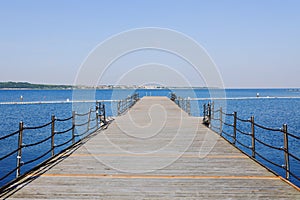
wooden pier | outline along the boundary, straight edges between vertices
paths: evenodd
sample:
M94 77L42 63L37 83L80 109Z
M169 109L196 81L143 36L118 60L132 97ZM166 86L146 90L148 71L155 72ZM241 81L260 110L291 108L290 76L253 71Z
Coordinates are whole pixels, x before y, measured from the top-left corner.
M165 97L144 97L139 101L127 112L123 115L118 117L110 124L106 130L99 131L81 144L59 156L40 169L23 178L4 193L0 197L6 199L131 199L259 199L300 199L299 188L288 183L280 177L276 176L231 145L218 135L201 124L203 119L189 116L179 108L176 104Z

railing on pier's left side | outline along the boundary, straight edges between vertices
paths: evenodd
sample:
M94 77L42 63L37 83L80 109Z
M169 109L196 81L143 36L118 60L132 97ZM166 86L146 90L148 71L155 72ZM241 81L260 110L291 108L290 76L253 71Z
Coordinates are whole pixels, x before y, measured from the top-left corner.
M139 99L139 95L140 94L136 93L131 96L129 96L126 98L118 101L117 108L117 115L122 115L124 113L136 103Z
M191 115L191 107L190 98L183 98L178 96L177 98L177 95L175 93L171 93L170 95L170 99L176 103L179 107L187 113L189 114L187 115Z
M52 116L50 121L40 126L30 127L25 126L22 120L19 124L19 130L4 136L0 137L0 142L5 140L10 141L17 139L17 144L16 148L3 156L0 157L0 162L2 166L9 162L13 161L13 157L16 156L16 167L15 167L0 175L0 181L5 183L0 189L0 193L10 185L33 170L47 162L51 159L77 144L79 142L89 137L96 131L108 125L110 121L106 119L105 108L104 104L99 103L94 110L90 109L87 113L77 113L73 111L70 117L62 119ZM24 140L24 136L28 138L29 131L34 132L35 130L41 132L50 133L42 138L39 138L33 142ZM38 145L42 145L38 151L32 149L32 151L38 152L45 150L35 157L30 150L30 148L36 149ZM22 172L22 168L27 166L26 172ZM14 180L11 176L14 172L16 176ZM26 155L27 152L32 155ZM25 147L27 151L23 151Z
M300 159L295 153L291 152L289 148L289 144L297 145L300 146L300 137L292 133L288 132L288 128L287 124L283 124L281 128L271 128L263 126L259 124L254 121L254 115L249 119L242 119L238 117L237 112L229 113L224 113L221 106L218 110L214 110L214 104L213 102L210 104L204 104L204 119L203 123L216 132L230 143L248 155L252 158L266 167L275 173L280 175L275 169L271 167L267 167L264 163L261 162L262 160L270 164L270 166L277 167L284 170L285 174L285 179L290 180L292 177L298 181L300 181L300 176L291 170L290 159L293 159L295 166L300 166ZM259 145L261 147L271 149L269 150L276 151L284 159L281 164L278 163L270 157L263 155L264 152L260 152L257 146ZM269 135L268 134L269 138L262 138L259 134L265 131L269 134L274 133L281 133L280 139L283 143L279 146L280 145L276 146L270 143L273 139L274 135ZM230 120L232 123L225 122ZM294 140L292 142L289 143L290 140ZM248 150L250 154L246 152ZM248 143L245 141L249 141Z

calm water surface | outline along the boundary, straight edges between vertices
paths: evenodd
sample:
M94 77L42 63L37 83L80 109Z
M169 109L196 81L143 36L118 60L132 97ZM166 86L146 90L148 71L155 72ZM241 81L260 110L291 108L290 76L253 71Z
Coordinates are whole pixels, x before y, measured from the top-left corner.
M83 99L90 100L95 99L99 100L118 99L123 99L135 92L139 93L140 97L147 96L169 96L171 92L175 92L179 96L183 97L200 98L200 100L195 100L191 101L191 111L193 116L202 116L203 110L203 104L210 101L202 98L209 98L211 93L206 89L187 90L185 89L142 89L132 90L97 90L96 92L83 90L77 91L75 97L72 90L0 90L0 137L18 130L20 120L28 127L41 125L50 122L52 114L61 119L71 117L73 109L78 109L77 111L83 113L95 107L94 103L80 103L76 106L71 103L27 104L18 105L10 104L1 104L1 102L20 102L23 96L22 102L33 102L79 100ZM300 90L294 89L227 89L226 94L227 100L215 100L216 109L221 105L227 113L232 113L236 110L239 118L248 119L253 115L255 116L255 122L268 127L277 128L281 128L284 123L288 124L288 131L298 136L300 135ZM256 133L260 138L273 145L279 146L283 146L283 140L282 133L270 132L258 129ZM50 126L46 128L32 131L27 130L24 134L24 143L30 143L44 138L50 134ZM0 157L8 153L17 148L17 136L0 141ZM45 146L51 146L47 143L34 147L24 148L22 160L26 161L36 157L37 152L46 151ZM16 167L16 154L6 159L0 161L0 177ZM258 145L257 150L269 157L274 161L283 165L283 154L278 154L278 151L262 147ZM289 144L291 152L300 158L300 141L290 139ZM292 172L300 177L300 163L295 160L290 158ZM112 116L116 116L116 103L112 103L106 102L107 115ZM266 165L274 170L284 177L284 171L279 168L260 160ZM43 160L39 160L21 169L23 173ZM0 186L6 183L16 176L13 174L0 182ZM70 127L70 121L59 125L57 128L62 129ZM250 146L251 142L246 136L238 138ZM250 132L249 126L241 124L240 127L244 130ZM300 182L292 178L291 180L300 187ZM231 132L230 127L224 127L224 131ZM232 118L226 118L227 123L232 123ZM264 98L256 98L257 93ZM251 151L244 149L250 156ZM56 138L63 141L66 138ZM69 135L61 137L70 137L70 133Z

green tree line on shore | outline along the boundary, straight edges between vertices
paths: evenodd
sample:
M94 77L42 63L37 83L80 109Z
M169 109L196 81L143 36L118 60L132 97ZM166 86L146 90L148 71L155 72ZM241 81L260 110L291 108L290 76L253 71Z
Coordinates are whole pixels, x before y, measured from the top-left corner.
M18 89L16 88L25 89L70 89L74 87L75 86L67 85L57 85L39 84L34 84L27 82L13 82L9 81L11 82L0 82L0 89L8 88L9 89Z

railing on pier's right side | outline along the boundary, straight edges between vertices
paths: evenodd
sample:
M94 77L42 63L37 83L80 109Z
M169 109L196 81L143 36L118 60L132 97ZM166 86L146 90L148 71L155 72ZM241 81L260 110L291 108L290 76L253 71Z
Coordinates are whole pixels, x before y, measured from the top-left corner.
M187 113L189 114L187 115L191 115L191 109L190 98L183 98L178 96L177 98L177 95L175 93L171 93L170 95L170 99L176 103L179 107Z
M0 141L13 141L17 139L17 144L16 148L3 156L0 157L0 162L2 166L9 162L8 159L12 160L15 155L16 157L16 166L5 173L0 175L0 182L5 181L3 186L0 189L0 193L8 186L30 172L66 150L72 147L95 132L108 124L110 122L106 118L105 108L104 104L98 103L95 110L90 109L87 113L77 113L73 111L70 117L62 119L52 116L49 122L39 126L31 127L26 127L22 121L19 124L19 130L1 137L0 136ZM49 132L49 134L33 142L24 140L24 136L28 136L30 130L32 132L36 130L43 133ZM37 148L38 145L42 145L38 152L46 150L35 156L30 155L26 155L26 153L32 154L32 152L27 150L30 148ZM15 179L10 176L14 173L16 174ZM80 123L76 122L77 117L79 120L84 122ZM27 165L25 172L21 170ZM64 128L69 125L69 128ZM27 151L24 151L25 147Z
M300 175L295 173L291 170L290 159L293 159L297 166L300 166L300 158L289 150L289 140L293 140L293 145L297 145L300 146L300 137L292 133L288 132L288 128L287 124L283 124L281 128L276 129L263 126L259 124L254 121L254 115L249 119L242 119L238 117L237 112L231 113L224 113L221 106L218 110L214 110L214 104L213 102L210 104L204 104L204 113L203 123L216 132L230 143L235 146L242 151L247 154L244 149L247 149L251 152L249 156L266 167L268 167L259 160L257 159L259 158L270 164L279 168L283 169L285 173L285 179L290 180L291 176L296 180L300 181ZM258 145L271 149L283 154L284 160L281 162L284 164L279 164L267 157L263 155L257 149ZM283 134L281 140L283 141L282 146L275 146L271 144L272 138L269 138L268 141L263 141L263 139L259 137L259 133L262 133L262 131L268 131L268 133L275 132ZM251 144L245 144L245 137L249 137ZM251 130L244 131L245 127L249 127ZM279 175L273 168L269 168L272 171ZM229 123L224 119L229 119L233 123ZM231 131L224 131L226 130L231 129ZM263 130L259 132L258 130Z
M134 105L139 99L139 95L140 94L136 93L131 96L129 96L126 98L118 101L117 108L117 115L121 115Z

